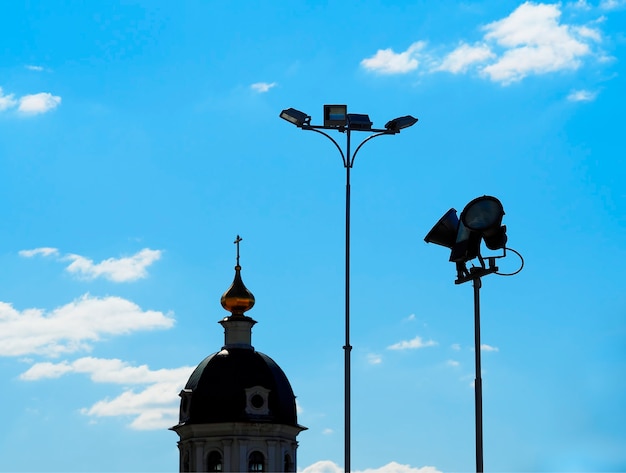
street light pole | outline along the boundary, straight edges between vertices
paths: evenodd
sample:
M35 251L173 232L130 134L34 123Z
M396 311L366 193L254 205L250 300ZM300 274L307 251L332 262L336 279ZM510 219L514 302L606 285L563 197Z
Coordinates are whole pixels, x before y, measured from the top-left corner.
M345 333L344 358L344 371L345 375L344 384L344 465L346 473L350 473L351 469L351 351L352 347L350 343L350 224L351 220L350 207L351 200L350 173L353 164L350 157L351 132L349 128L346 132L346 148L347 164L345 162L346 176L345 241Z
M475 199L466 205L459 219L456 211L453 207L439 220L426 236L424 241L449 248L451 252L449 261L456 263L457 277L455 281L457 285L472 281L474 297L475 367L475 427L476 449L476 473L483 473L483 428L480 317L480 289L482 285L481 277L494 273L503 276L511 276L520 272L524 265L523 259L518 252L506 247L507 239L506 226L502 225L502 219L505 213L502 204L497 198L486 195ZM521 260L521 267L516 271L508 274L497 272L496 259L505 258L507 249L518 255ZM481 241L491 250L503 250L502 256L487 256L488 267L481 253ZM467 263L477 258L481 266L467 267Z
M280 117L305 130L313 131L323 135L331 141L340 153L346 173L345 220L345 343L343 347L344 353L344 465L345 473L350 473L351 469L351 353L352 347L350 343L350 260L351 188L350 177L356 156L363 145L372 139L384 135L393 135L399 133L401 129L409 127L416 123L417 119L409 115L397 118L388 122L383 129L374 129L367 115L348 114L346 105L324 105L325 125L310 125L310 116L292 108L281 111ZM351 131L364 131L373 133L359 144L355 151L351 153ZM331 129L346 133L346 149L345 154L339 144L330 135L323 131Z
M482 407L482 386L481 363L481 348L480 325L480 289L482 285L481 278L478 277L473 280L474 304L475 348L475 410L476 432L475 436L476 440L476 473L483 473L483 430Z

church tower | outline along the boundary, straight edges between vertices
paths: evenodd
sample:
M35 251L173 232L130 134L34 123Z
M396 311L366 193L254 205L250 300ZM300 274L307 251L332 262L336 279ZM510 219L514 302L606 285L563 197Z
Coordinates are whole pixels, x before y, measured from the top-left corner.
M224 327L225 341L221 350L205 358L191 375L185 387L180 393L181 398L178 424L172 428L179 436L180 472L296 472L297 435L306 428L297 423L295 397L287 377L278 365L268 356L255 350L251 343L252 328L256 321L243 314L254 306L255 298L242 281L239 260L239 243L241 239L238 235L235 241L237 252L234 281L221 298L221 305L231 314L218 322Z

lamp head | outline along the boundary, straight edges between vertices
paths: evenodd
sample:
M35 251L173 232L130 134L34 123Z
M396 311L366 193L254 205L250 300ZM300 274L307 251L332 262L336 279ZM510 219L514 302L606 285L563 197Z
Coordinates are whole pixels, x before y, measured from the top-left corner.
M406 115L408 116L399 117L389 121L385 124L385 128L390 132L399 133L401 129L407 128L417 123L418 119L410 115Z
M364 114L347 114L347 121L349 129L354 130L359 130L366 131L371 130L373 122L370 120L368 115Z
M282 111L279 116L284 119L293 124L299 127L310 124L311 117L305 113L300 111L293 108L289 108Z
M324 105L324 127L337 128L344 127L347 123L347 105Z
M428 243L433 243L452 249L455 244L459 225L459 220L457 216L457 211L452 207L446 214L444 214L434 227L429 231L424 240Z
M434 243L451 249L450 262L464 263L480 256L480 245L483 240L488 248L492 250L504 248L507 241L506 226L501 225L504 212L501 202L494 197L484 196L473 200L465 207L459 219L455 209L450 209L437 223L424 238L427 243Z
M481 235L487 247L492 250L503 248L507 241L506 226L501 225L503 217L505 213L502 204L497 198L490 196L483 196L473 200L466 206L461 214L461 221L468 229Z

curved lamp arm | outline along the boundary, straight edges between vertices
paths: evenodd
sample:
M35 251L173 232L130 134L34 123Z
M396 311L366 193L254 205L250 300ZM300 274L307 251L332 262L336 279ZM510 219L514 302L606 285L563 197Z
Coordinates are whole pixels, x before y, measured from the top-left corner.
M316 132L326 137L327 138L335 145L339 152L341 156L344 166L345 167L347 167L347 161L343 151L337 142L328 134L318 129L311 127L303 126L302 129Z
M385 131L384 132L380 132L372 135L367 138L360 143L352 155L351 161L350 161L349 165L352 169L357 154L363 145L372 139L383 135L388 135L395 134Z

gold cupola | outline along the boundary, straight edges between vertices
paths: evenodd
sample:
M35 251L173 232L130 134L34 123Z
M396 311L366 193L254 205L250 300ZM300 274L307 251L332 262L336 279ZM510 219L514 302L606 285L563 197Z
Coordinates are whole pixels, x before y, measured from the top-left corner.
M221 296L221 305L232 314L226 317L219 322L224 328L225 338L224 350L235 348L246 349L254 349L251 343L252 328L257 322L243 313L254 307L255 299L253 295L245 286L241 277L241 267L239 264L239 244L242 239L238 234L235 243L237 246L237 256L235 270L235 276L233 282L227 291Z
M243 316L244 312L249 310L255 305L255 299L252 293L247 289L242 280L241 275L241 267L239 263L239 242L242 240L238 234L234 243L237 245L237 256L235 270L235 276L231 285L221 298L221 304L225 310L231 312L232 316Z

